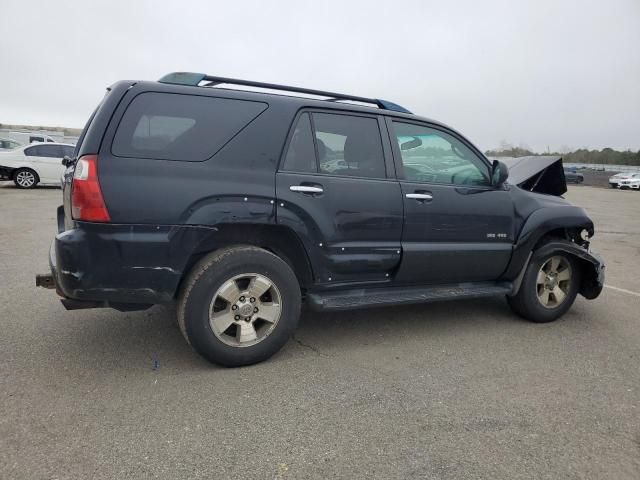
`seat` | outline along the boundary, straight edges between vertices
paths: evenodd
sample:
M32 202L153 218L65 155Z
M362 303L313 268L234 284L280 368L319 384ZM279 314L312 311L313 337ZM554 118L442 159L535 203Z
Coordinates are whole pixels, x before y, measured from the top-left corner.
M348 136L345 142L344 149L344 159L349 168L341 171L341 174L355 176L382 178L386 177L385 173L384 160L382 156L382 149L379 143L379 138L375 138L359 133L355 133Z

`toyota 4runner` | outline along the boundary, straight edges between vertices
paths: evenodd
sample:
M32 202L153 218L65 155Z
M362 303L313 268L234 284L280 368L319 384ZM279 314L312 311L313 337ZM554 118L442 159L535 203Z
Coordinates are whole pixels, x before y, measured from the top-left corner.
M303 303L312 309L328 311L496 295L503 295L516 314L535 322L550 322L567 312L578 294L590 299L597 298L603 286L604 264L588 247L594 226L584 211L560 197L567 190L560 158L517 159L508 164L489 160L461 134L443 124L417 116L390 101L184 72L168 74L157 82L122 81L112 85L84 129L72 158L64 158L63 205L57 209L58 232L50 249L50 274L36 276L37 285L56 289L67 309L110 307L124 311L177 301L177 318L182 333L195 350L212 362L229 366L251 364L268 358L283 346L297 325Z

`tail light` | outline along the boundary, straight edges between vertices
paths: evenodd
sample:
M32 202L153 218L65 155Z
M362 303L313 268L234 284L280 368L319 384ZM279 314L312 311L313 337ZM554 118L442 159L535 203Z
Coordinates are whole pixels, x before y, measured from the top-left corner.
M78 159L76 164L71 187L71 206L72 216L75 220L79 220L97 222L110 222L110 217L105 205L97 175L97 155L85 155Z

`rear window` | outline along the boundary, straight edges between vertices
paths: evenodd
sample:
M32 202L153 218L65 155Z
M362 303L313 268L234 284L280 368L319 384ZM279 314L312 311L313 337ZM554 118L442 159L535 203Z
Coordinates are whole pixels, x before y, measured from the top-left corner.
M112 146L112 154L121 157L126 157L186 161L204 161L216 153L241 130L268 107L265 103L241 100L189 95L149 92L138 95L128 107L117 129Z

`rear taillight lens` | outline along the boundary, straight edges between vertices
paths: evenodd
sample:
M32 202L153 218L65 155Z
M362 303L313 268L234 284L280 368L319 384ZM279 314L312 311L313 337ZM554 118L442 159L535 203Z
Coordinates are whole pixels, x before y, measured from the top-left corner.
M74 172L71 189L71 204L72 216L75 220L79 220L97 222L110 222L110 217L105 205L97 175L97 155L85 155L78 159Z

